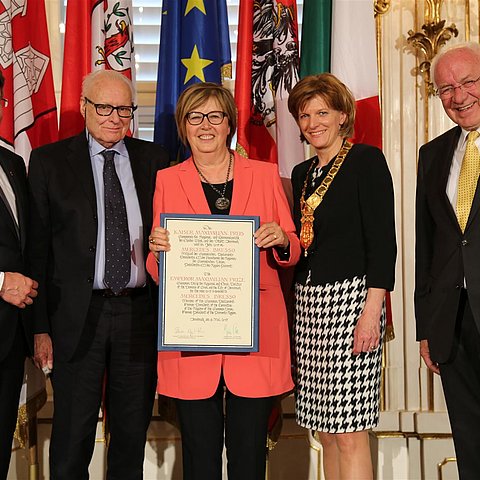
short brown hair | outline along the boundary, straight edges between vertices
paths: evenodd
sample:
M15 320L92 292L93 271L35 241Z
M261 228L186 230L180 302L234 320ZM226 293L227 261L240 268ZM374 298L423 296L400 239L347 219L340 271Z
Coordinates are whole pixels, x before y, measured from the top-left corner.
M322 74L306 76L296 84L289 94L288 105L289 111L298 123L299 113L305 106L307 102L318 96L322 98L330 108L341 112L346 115L346 119L340 129L339 133L342 138L348 138L353 135L355 118L355 100L353 95L346 85L333 75L329 73L322 73ZM306 141L305 137L301 134L301 140Z
M230 131L226 140L226 146L229 148L237 127L237 108L233 97L230 91L226 88L218 84L210 82L193 84L183 91L178 100L176 107L175 118L179 137L183 144L189 147L188 140L186 134L186 117L189 112L193 111L208 101L212 97L217 100L222 110L226 115L229 123Z

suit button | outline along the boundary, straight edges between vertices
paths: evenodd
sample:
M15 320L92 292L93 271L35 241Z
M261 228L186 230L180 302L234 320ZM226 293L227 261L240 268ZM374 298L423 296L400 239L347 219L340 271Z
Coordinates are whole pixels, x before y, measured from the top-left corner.
M463 239L461 243L462 243L462 246L466 246L468 243L469 242L465 239Z
M462 287L463 286L458 284L454 287L457 289L461 289Z
M90 252L95 252L96 248L95 246L90 246L89 249Z
M97 216L96 213L93 217L94 220L97 221Z
M87 279L87 283L88 283L92 284L94 280L94 278L92 277L88 277Z

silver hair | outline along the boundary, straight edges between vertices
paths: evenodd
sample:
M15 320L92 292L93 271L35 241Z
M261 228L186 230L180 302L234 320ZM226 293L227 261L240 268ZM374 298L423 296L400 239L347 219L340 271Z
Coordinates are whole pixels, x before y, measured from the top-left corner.
M134 103L135 97L135 92L131 80L124 75L114 70L95 70L84 77L82 84L82 90L81 94L83 99L86 95L88 97L87 92L91 91L92 87L96 84L97 81L108 80L116 80L124 82L128 87L131 93L132 103Z
M448 55L455 51L460 50L467 50L478 57L479 62L480 64L480 44L475 42L461 42L463 43L456 44L442 51L434 57L430 67L431 79L433 83L437 86L435 82L435 70L437 66L439 61L446 55Z

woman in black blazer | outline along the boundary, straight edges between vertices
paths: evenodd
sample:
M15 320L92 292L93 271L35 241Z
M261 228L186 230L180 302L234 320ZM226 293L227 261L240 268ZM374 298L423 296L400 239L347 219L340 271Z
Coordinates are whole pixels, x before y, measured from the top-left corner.
M392 180L384 157L380 149L362 144L353 145L346 140L352 136L355 116L355 100L346 86L330 73L303 78L290 93L289 108L301 131L301 138L314 148L316 155L293 169L294 218L303 249L303 254L296 271L295 349L296 353L296 418L301 426L318 431L324 452L325 478L373 478L367 431L378 424L381 351L385 322L384 298L386 290L393 290L396 250Z

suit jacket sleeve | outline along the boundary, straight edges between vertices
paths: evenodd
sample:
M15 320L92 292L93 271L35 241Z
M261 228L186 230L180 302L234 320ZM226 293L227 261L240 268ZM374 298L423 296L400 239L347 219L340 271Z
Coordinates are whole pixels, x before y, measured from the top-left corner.
M161 171L157 172L153 202L153 213L152 230L160 225L160 214L164 211L163 202L162 198L163 198L164 191L162 177ZM158 284L159 280L159 268L158 263L154 255L150 252L148 253L146 265L147 271L151 276L154 281Z
M426 304L430 288L430 269L432 256L433 234L434 223L428 207L427 199L425 189L425 159L423 153L423 148L421 148L419 154L419 159L417 177L416 200L416 234L415 257L415 292L414 296L415 304L416 328L417 340L427 339L428 314L426 312Z
M367 288L384 288L389 291L393 290L395 273L396 245L394 210L394 196L392 179L382 152L378 149L371 148L362 166L364 172L360 177L359 196L366 253L366 278Z
M33 304L34 316L34 333L50 333L50 329L49 320L47 312L47 287L46 283L47 271L49 267L49 254L52 228L49 207L46 174L39 153L33 150L30 158L28 179L29 183L30 211L30 223L28 244L28 248L31 276L39 282L38 295Z

